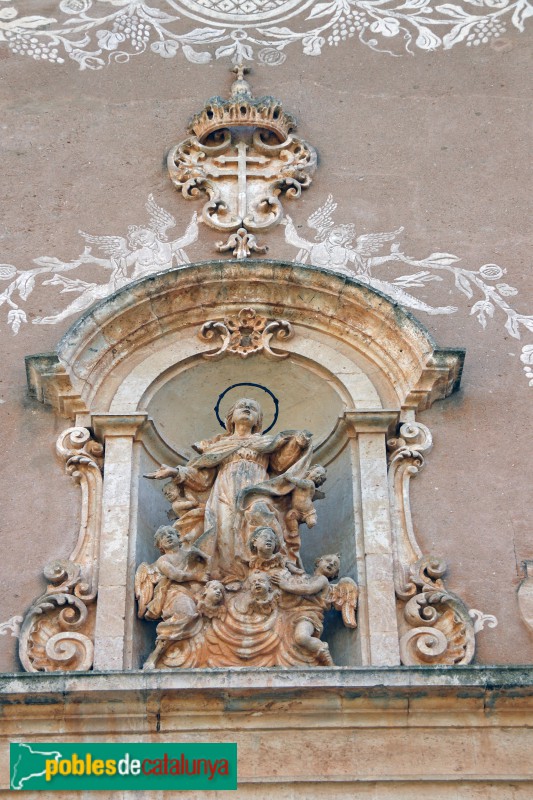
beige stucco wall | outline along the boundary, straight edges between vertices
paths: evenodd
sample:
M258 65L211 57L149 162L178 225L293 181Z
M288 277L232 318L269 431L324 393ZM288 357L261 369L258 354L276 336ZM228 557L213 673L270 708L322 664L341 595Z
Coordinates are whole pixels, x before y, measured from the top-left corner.
M355 223L357 235L404 228L400 248L413 261L438 252L459 257L450 265L475 272L488 263L507 271L494 281L478 272L469 297L459 289L450 270L426 270L441 279L405 290L431 306L457 306L449 316L412 310L442 346L468 348L461 391L419 416L434 434L434 449L411 487L415 526L422 551L444 556L450 566L446 584L471 607L497 616L498 625L477 635L477 665L532 663L533 639L519 612L516 591L524 576L522 561L533 558L531 538L531 392L520 355L533 341L527 320L518 321L519 340L505 326L509 313L499 304L482 328L472 307L484 298L482 287L510 284L518 293L498 295L519 315L533 316L528 149L531 134L529 64L531 35L514 27L509 12L504 35L475 47L459 41L451 49L430 51L412 44L413 56L405 52L403 36L376 38L398 55L376 52L353 37L312 56L297 41L287 44L284 63L272 67L255 58L251 80L256 94L276 94L299 119L299 133L319 150L319 166L309 191L285 206L303 239L314 240L306 219L333 194L335 223ZM398 671L367 676L335 670L321 679L314 675L292 678L187 676L108 676L0 678L3 702L0 797L8 797L6 745L10 738L40 741L113 738L240 741L243 769L242 800L358 797L385 800L429 796L437 800L514 800L532 797L529 673ZM192 63L180 52L168 60L149 50L124 62L81 71L73 58L57 65L13 53L0 41L2 160L1 292L11 284L13 270L32 270L34 259L47 255L68 263L87 245L78 232L126 236L130 225L146 225L148 195L177 219L169 238L181 236L199 204L183 200L170 185L163 160L169 148L184 137L187 119L212 95L228 93L230 60L224 56L207 63ZM15 290L11 299L28 315L15 336L8 324L9 303L0 305L1 368L0 393L2 543L0 624L23 613L44 588L43 564L71 553L78 527L79 491L54 456L54 441L67 423L27 394L24 355L51 351L76 316L49 325L32 325L33 319L58 313L78 295L44 283L54 270ZM220 234L202 226L198 240L186 249L191 262L211 259ZM0 638L0 672L18 673L17 640L8 629ZM297 255L281 226L265 236L271 258L293 260ZM54 0L16 0L19 16L39 14L65 20ZM374 278L389 281L425 268L391 263L373 269ZM65 274L101 285L110 277L106 268L89 264ZM309 30L308 9L280 23L295 31ZM183 15L174 28L181 33L209 24ZM210 409L229 377L224 373L204 401ZM325 750L335 754L318 777L315 765ZM97 2L92 16L114 13L119 7ZM465 13L494 13L494 6L464 5ZM213 55L217 45L196 48ZM282 753L280 772L272 753Z

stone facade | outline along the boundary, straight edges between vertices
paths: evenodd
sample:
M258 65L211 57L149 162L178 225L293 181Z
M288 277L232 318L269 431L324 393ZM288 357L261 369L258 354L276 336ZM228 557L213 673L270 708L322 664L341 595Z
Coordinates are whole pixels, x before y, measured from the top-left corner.
M0 299L3 352L0 416L4 437L1 485L4 550L0 621L1 795L7 795L8 740L239 741L242 798L364 797L525 798L533 793L528 741L531 674L532 650L529 421L533 375L533 298L530 291L526 161L528 134L526 71L531 10L527 2L396 7L394 3L204 2L157 0L147 6L72 0L30 6L20 0L0 11L4 187ZM288 519L307 575L318 555L341 553L341 573L357 587L343 614L358 625L346 628L328 612L323 635L336 667L291 668L140 671L154 650L157 620L138 619L134 588L136 568L156 564L155 529L178 524L190 498L141 476L192 462L191 443L221 434L220 422L245 385L262 405L273 436L288 429L314 433L313 463L327 467L324 495ZM212 119L242 113L248 128L269 124L258 137L234 125L234 138L223 143ZM235 181L206 195L201 169L212 147L208 181ZM242 189L254 169L254 188Z

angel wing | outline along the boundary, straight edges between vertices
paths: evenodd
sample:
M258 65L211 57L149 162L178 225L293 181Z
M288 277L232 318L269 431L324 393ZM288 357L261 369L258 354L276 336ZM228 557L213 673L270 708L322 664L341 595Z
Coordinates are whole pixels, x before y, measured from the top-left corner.
M150 219L150 227L153 232L157 234L158 238L162 241L167 241L168 237L166 233L168 229L174 227L176 223L175 219L171 214L161 207L157 205L152 194L151 193L145 206Z
M143 562L138 566L135 576L134 589L138 604L138 617L143 619L148 605L153 598L154 592L154 586L162 576L160 572L152 565Z
M109 236L105 235L101 236L95 236L79 230L79 232L88 243L96 245L104 254L116 258L124 257L130 253L125 238L118 236Z
M393 241L397 236L403 232L404 228L400 226L400 228L391 232L360 235L357 239L356 242L355 252L363 256L368 257L373 255L387 242Z
M317 234L314 239L318 241L323 240L327 232L334 224L332 217L332 215L337 207L337 203L333 201L333 197L331 194L327 197L326 201L320 208L310 215L307 221L308 226L316 230Z
M356 614L359 592L357 584L350 577L345 577L340 579L337 584L330 585L328 600L336 609L342 612L343 621L346 627L353 628L357 628Z

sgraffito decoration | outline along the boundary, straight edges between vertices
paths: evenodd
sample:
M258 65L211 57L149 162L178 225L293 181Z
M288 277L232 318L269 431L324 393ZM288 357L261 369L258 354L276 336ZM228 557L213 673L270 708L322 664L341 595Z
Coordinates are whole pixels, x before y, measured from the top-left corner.
M352 277L387 295L404 307L434 315L456 313L459 309L454 306L432 306L404 290L411 288L425 288L429 284L444 280L437 272L449 273L453 278L455 288L469 300L474 300L469 313L474 316L484 330L498 311L505 317L504 328L512 338L520 339L523 328L533 334L533 315L522 314L511 306L508 299L518 294L518 289L502 281L507 270L494 263L486 263L476 270L467 269L459 265L460 257L447 252L434 252L422 259L416 259L402 252L398 239L403 231L403 226L391 232L356 235L354 223L336 224L332 218L337 206L330 194L324 204L308 217L307 224L315 233L313 242L305 239L298 233L290 216L284 219L286 243L299 248L293 262L313 264ZM419 270L388 280L374 276L375 267L391 267L404 264ZM533 387L533 345L526 344L520 356L529 385Z
M22 324L28 322L26 313L20 306L20 301L25 302L35 288L37 279L47 276L41 285L61 286L60 294L76 294L75 299L60 312L43 317L36 317L31 321L35 324L55 324L75 314L79 314L95 302L106 297L134 280L174 266L190 263L184 249L198 239L198 227L195 213L182 236L170 241L167 232L177 224L174 217L155 203L153 196L149 195L146 207L150 221L146 226L130 225L126 237L115 235L93 235L79 231L87 244L82 253L72 261L65 262L55 257L42 256L33 260L37 267L29 270L19 270L11 264L0 264L0 280L10 281L7 287L0 295L0 306L4 305L8 309L7 322L16 336ZM77 269L86 264L98 265L108 270L110 274L109 280L102 283L89 282L76 278L69 278L64 274ZM93 253L93 245L99 251L99 255Z
M441 49L448 50L460 43L470 47L491 44L496 48L506 46L504 35L508 30L523 32L526 19L533 15L533 8L527 0L465 0L461 3L439 3L432 0L333 0L318 3L306 0L156 0L149 5L137 0L59 0L47 15L20 13L21 1L8 5L9 0L0 0L0 38L13 53L54 64L64 64L72 59L82 69L100 69L110 64L128 62L132 56L147 52L170 59L180 52L190 62L202 65L217 59L230 58L235 62L256 60L268 66L283 64L288 46L299 45L304 55L318 57L324 47L334 47L350 39L357 40L373 50L393 55Z
M333 218L337 205L330 194L324 204L308 218L307 223L315 235L307 240L298 232L290 216L284 218L286 242L298 249L293 262L311 264L355 278L389 296L403 307L432 315L453 314L461 310L456 306L434 306L407 290L428 289L448 275L453 279L453 287L471 303L469 312L485 331L500 317L504 320L503 328L514 339L520 340L524 329L533 333L533 316L517 311L509 302L519 291L504 280L507 270L495 263L486 263L476 270L463 267L459 256L444 252L434 252L420 260L402 252L398 239L403 231L401 227L392 232L359 234L353 223L337 224ZM68 263L50 255L33 259L37 267L27 270L19 269L11 264L0 264L0 280L8 283L0 296L0 305L7 311L4 320L15 336L29 320L23 305L40 285L60 286L60 298L65 294L76 295L63 309L32 320L33 324L56 324L82 311L137 278L189 262L185 248L198 240L198 226L195 212L183 235L168 242L167 231L176 224L174 217L158 205L150 194L146 206L150 222L145 226L129 225L127 236L81 234L88 245L78 257ZM66 273L80 268L86 264L97 264L109 270L111 278L103 284L69 277ZM533 343L523 345L520 357L528 384L533 387ZM410 274L375 277L376 269L391 270L405 265L416 269ZM93 254L93 247L97 248L101 255Z
M254 98L245 77L246 68L241 63L233 69L237 76L228 99L213 96L201 111L194 116L188 128L189 137L172 148L168 155L167 164L172 183L187 200L205 199L200 219L210 227L229 234L227 240L217 243L218 252L231 251L236 258L247 258L252 252L265 253L268 247L257 242L254 234L269 230L283 219L282 197L296 198L310 185L317 162L317 154L313 147L294 135L296 120L282 109L281 101L269 96Z

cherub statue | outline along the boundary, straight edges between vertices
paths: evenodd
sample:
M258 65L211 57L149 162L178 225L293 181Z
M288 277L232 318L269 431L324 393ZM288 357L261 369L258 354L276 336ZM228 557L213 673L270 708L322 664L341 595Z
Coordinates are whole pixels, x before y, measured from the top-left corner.
M315 571L313 576L304 575L288 577L279 573L272 575L271 580L282 592L301 597L301 601L294 608L292 616L294 627L294 639L297 645L316 658L320 664L333 665L328 644L319 638L323 630L323 613L332 606L341 611L344 624L353 629L357 626L355 616L358 597L358 586L350 577L341 578L336 585L329 582L338 576L340 565L340 558L338 554L327 554L318 558L315 563Z
M300 543L299 530L299 525L305 521L308 528L315 527L317 520L317 513L312 500L324 498L324 494L316 489L326 481L326 469L320 465L315 465L307 470L303 478L294 477L290 479L294 486L291 496L291 507L285 516L285 520L287 531L286 545L297 561L299 559Z
M258 570L270 573L274 571L277 573L298 574L302 574L304 570L295 566L284 554L280 552L280 541L276 532L272 527L262 526L256 528L252 533L248 541L248 546L252 555L250 559L249 566L250 570Z
M157 628L156 647L143 666L146 670L155 668L158 660L172 642L191 637L199 631L199 614L194 595L209 579L208 568L210 559L202 551L190 545L184 545L175 529L170 526L162 526L156 531L154 542L162 555L152 564L143 563L138 567L135 577L135 594L138 601L138 617L153 620L162 619Z
M253 570L249 575L244 585L244 591L235 596L234 605L238 612L242 614L256 614L267 617L270 616L277 606L280 594L279 590L274 586L270 576L263 571Z
M198 611L201 615L210 619L216 618L219 619L224 619L226 614L225 602L226 592L224 585L219 580L212 580L207 582L204 588L197 597L197 607Z
M356 237L356 229L354 224L335 224L332 216L338 206L330 194L323 205L308 218L307 224L316 231L314 243L303 239L298 233L289 215L282 222L286 225L285 238L288 243L300 249L293 261L303 263L308 261L315 266L327 268L355 278L390 296L403 306L423 311L429 314L450 314L456 312L458 308L452 306L438 307L431 306L404 291L400 285L421 286L421 272L413 276L404 276L394 283L372 277L373 268L390 262L417 263L400 251L400 245L394 241L403 231L403 226L391 232L363 234ZM391 241L390 252L379 256L381 248ZM426 274L422 281L439 280L437 276L430 276ZM408 278L414 279L409 283Z
M160 480L171 476L171 481L163 486L163 493L177 518L172 527L179 531L182 542L194 543L204 532L204 523L205 503L201 502L197 494L186 485L178 470L162 464L159 469L152 473L145 474L144 478Z
M154 197L150 193L146 206L149 218L149 225L143 226L129 225L127 238L114 235L92 235L80 231L86 242L97 247L105 257L99 258L91 253L91 247L86 247L83 253L74 261L67 263L46 257L36 259L36 263L50 266L57 261L57 274L45 283L65 286L63 291L80 291L79 296L62 311L56 315L45 317L38 317L33 320L34 324L54 324L74 314L78 314L95 302L109 295L131 281L172 267L174 263L182 265L190 262L183 248L198 239L198 226L195 212L183 236L168 242L167 230L177 225L175 218L155 202ZM101 285L80 281L74 282L66 278L62 279L62 273L76 269L81 265L93 263L111 271L110 281Z

